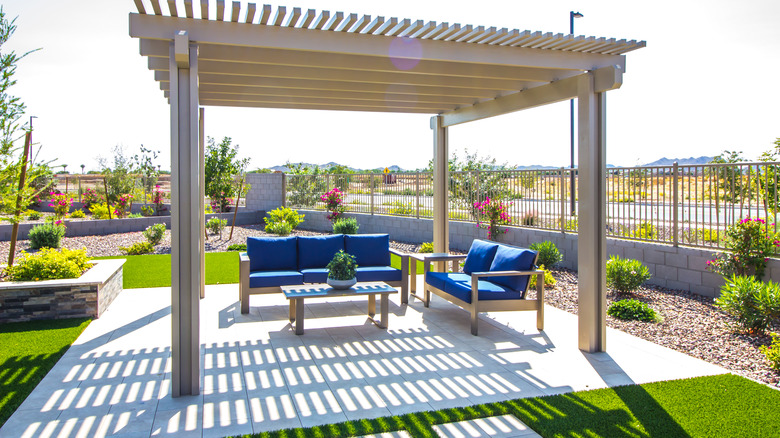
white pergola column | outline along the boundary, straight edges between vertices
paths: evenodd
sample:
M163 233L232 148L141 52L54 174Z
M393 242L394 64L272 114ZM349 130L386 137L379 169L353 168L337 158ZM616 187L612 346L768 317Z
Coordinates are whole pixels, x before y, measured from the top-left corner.
M579 213L578 224L578 345L581 350L588 352L606 351L606 178L606 92L596 92L596 80L592 72L580 77L578 84L578 179L579 183L578 194Z
M200 256L200 277L199 281L200 287L200 299L205 298L205 239L206 235L205 218L205 108L201 107L199 111L198 161L199 163L199 176L201 183L199 186L199 196L198 200L199 210L200 224L201 228L199 234L199 246L201 251Z
M199 168L198 145L198 87L197 46L189 43L188 32L181 31L176 33L170 52L171 92L170 96L171 114L171 206L172 214L171 226L172 234L172 300L171 304L172 320L172 397L199 394L200 382L199 299L202 275L200 268L201 250L199 235L202 219L199 197L201 184Z
M449 250L449 223L448 210L449 206L448 199L449 174L448 157L448 128L443 125L443 120L442 116L435 116L431 118L431 128L434 132L434 154L433 165L434 169L433 182L434 188L433 211L433 236L434 252L439 253L447 253Z

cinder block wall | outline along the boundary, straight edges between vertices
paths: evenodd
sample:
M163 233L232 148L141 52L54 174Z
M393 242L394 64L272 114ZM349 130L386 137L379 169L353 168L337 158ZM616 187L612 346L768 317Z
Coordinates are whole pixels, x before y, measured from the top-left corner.
M247 210L270 211L283 205L284 199L283 182L284 174L280 173L267 173L263 174L255 173L249 173L247 176L247 183L251 185L251 189L246 195L246 206Z

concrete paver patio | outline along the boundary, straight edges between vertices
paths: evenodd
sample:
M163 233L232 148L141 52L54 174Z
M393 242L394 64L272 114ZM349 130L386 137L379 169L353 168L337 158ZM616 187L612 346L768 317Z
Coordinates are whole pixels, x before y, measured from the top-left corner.
M469 334L469 314L435 297L427 310L418 300L401 307L398 295L391 296L389 330L380 330L366 318L367 299L352 301L342 298L312 301L306 305L306 333L297 337L289 325L287 300L281 295L253 295L250 315L239 313L238 285L206 286L206 298L201 301L201 338L202 394L172 399L170 385L170 347L171 337L170 288L124 290L102 317L94 321L0 430L0 436L27 437L113 436L118 437L176 436L217 437L336 422L620 385L725 373L722 368L609 328L607 353L585 354L577 348L576 316L547 306L545 332L536 331L534 312L503 312L480 317L480 337ZM477 424L439 428L447 436L447 430L484 430Z

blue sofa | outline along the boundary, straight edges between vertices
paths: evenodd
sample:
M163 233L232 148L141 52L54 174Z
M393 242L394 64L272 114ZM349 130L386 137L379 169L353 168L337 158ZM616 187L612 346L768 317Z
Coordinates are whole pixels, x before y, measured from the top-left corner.
M389 248L389 234L337 235L322 236L258 237L248 237L247 242L247 252L240 254L240 287L241 313L249 313L249 296L255 294L281 292L281 286L309 283L326 283L328 272L326 266L340 249L355 257L358 265L356 278L360 282L381 281L393 286L400 286L402 303L408 302L408 256ZM390 253L401 256L401 270L390 267Z
M484 240L474 240L467 255L433 254L425 257L425 298L413 295L424 302L425 307L429 307L431 292L457 305L471 313L471 331L474 336L478 334L478 312L499 311L536 310L537 314L537 328L543 331L544 319L543 305L544 301L544 271L536 268L538 253L531 250ZM463 272L434 272L430 267L433 262L459 261L465 258ZM537 276L537 298L532 300L525 298L532 274Z

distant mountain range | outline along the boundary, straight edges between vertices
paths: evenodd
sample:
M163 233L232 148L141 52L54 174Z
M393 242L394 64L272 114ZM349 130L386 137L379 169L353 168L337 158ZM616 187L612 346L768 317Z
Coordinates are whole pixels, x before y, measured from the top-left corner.
M676 162L680 165L696 165L710 163L714 157L706 156L700 157L678 158L668 158L664 157L658 160L645 164L639 165L639 167L652 166L669 166ZM331 162L322 164L301 163L307 167L318 167L324 171L332 167L341 166L339 163ZM549 169L551 166L533 165L516 166L515 169L523 170L540 169ZM268 168L271 170L287 173L290 169L285 165L278 165ZM402 172L406 170L396 165L388 166L389 171L394 172ZM345 166L353 171L358 172L377 170L384 170L384 168L366 169L361 169ZM607 164L608 168L619 167L614 165Z

